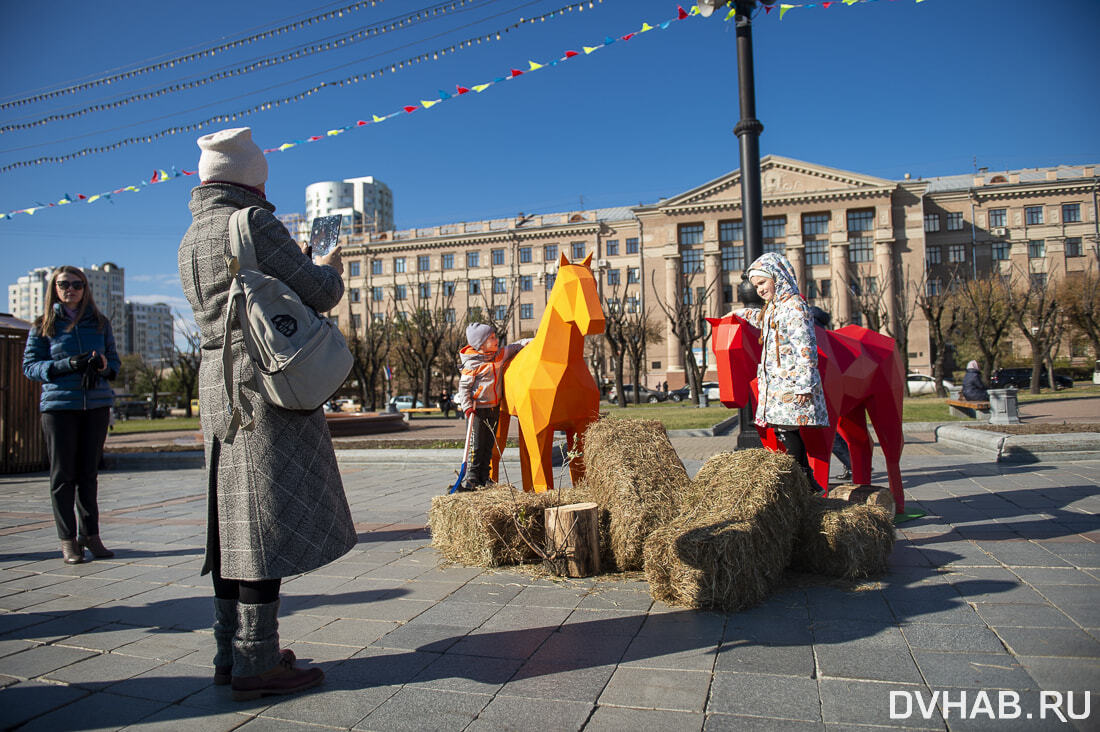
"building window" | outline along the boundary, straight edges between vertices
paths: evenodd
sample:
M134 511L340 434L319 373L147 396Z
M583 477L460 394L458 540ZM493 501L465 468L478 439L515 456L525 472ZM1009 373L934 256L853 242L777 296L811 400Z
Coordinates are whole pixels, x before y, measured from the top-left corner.
M927 233L938 232L940 229L940 218L938 214L933 213L924 215L924 231Z
M610 298L606 300L607 306L607 311L613 313L617 313L621 312L621 304L619 298Z
M580 260L584 258L586 249L585 242L571 242L571 259L574 261Z
M494 277L492 280L492 292L495 294L502 294L506 292L506 280L502 277Z
M936 296L940 294L942 290L940 279L929 279L926 284L926 292L927 296Z
M872 231L874 223L874 211L870 209L865 210L855 210L847 212L847 229L849 232L862 231Z
M1036 290L1043 289L1047 286L1047 273L1031 273L1030 276L1031 287Z
M626 312L631 313L635 313L639 311L639 298L636 296L630 296L626 298Z
M358 261L350 261L349 264L349 277L359 277L360 275L361 263Z
M450 270L454 268L454 253L447 253L442 255L441 256L441 269L446 270Z
M1067 238L1064 243L1065 255L1067 257L1078 257L1083 256L1082 253L1081 238L1077 237L1072 238Z
M1029 240L1028 245L1028 254L1029 258L1043 258L1045 255L1045 240Z
M430 268L430 255L417 255L417 271L422 272L428 271Z
M466 264L467 268L474 268L479 266L480 257L480 253L476 251L471 252L466 252Z
M556 273L546 273L545 279L546 283L546 290L551 291L556 281Z
M360 329L361 325L361 314L351 314L351 321L352 329L356 331Z
M477 295L481 293L480 280L476 279L472 279L468 281L468 294L473 295Z
M1080 203L1062 204L1062 219L1063 223L1073 223L1081 221L1080 210Z
M785 256L785 242L781 240L777 241L765 240L763 244L763 250L765 253L770 252L780 254Z
M719 242L720 246L743 241L743 222L739 220L734 221L719 221Z
M544 246L544 262L552 262L558 260L558 245L554 244L549 244Z
M395 300L400 301L406 300L407 296L407 290L406 285L395 285Z
M506 316L506 307L503 305L498 305L493 307L492 311L494 319L498 321L503 321Z
M704 271L703 254L702 249L688 249L682 251L681 265L683 274L687 274L700 273Z
M478 322L482 320L482 310L480 306L472 306L468 309L467 316L468 320L472 322Z
M383 265L382 260L378 259L371 260L371 275L379 275L383 274Z
M733 287L729 285L723 285L723 302L727 304L732 303L734 299L733 292Z
M877 277L873 276L866 276L863 281L864 292L868 294L878 294L878 284Z
M528 292L533 290L533 277L530 275L521 275L519 278L520 291L524 292Z
M821 265L825 265L829 263L829 251L828 242L823 239L804 239L805 249L806 263L808 266Z
M926 263L929 265L938 265L942 263L942 257L941 248L937 246L926 248Z
M626 254L637 254L639 250L639 238L627 238L625 241L626 250Z
M418 284L418 291L420 299L426 299L431 297L431 290L430 283L426 282L422 282Z
M1043 210L1042 206L1027 206L1025 209L1025 221L1026 225L1039 225L1043 224Z
M964 244L953 244L948 247L948 263L961 263L966 261L966 249Z
M381 302L384 298L384 289L381 287L372 287L372 300L376 302Z
M348 293L349 297L349 302L354 303L360 302L360 288L351 288Z
M454 308L448 308L444 310L444 318L445 322L450 323L456 322L456 314Z
M619 241L616 239L611 239L606 241L605 246L605 251L607 256L617 256L619 253Z
M803 235L818 235L827 234L830 218L829 213L816 213L814 214L804 214L802 217L802 231Z
M1003 241L997 241L999 242L994 242L992 246L991 257L993 261L1005 261L1009 259L1010 250L1010 246L1009 242Z
M764 217L762 222L763 236L766 239L785 238L786 216L779 216L777 217Z
M505 264L505 254L504 249L493 249L491 252L492 261L492 265L496 266L500 266Z
M616 286L620 284L620 269L609 269L607 272L607 284L611 286Z
M745 250L743 245L738 245L734 246L722 246L720 250L721 262L722 269L727 272L741 272L745 267Z
M395 257L393 261L393 273L406 273L406 263L404 257Z
M949 212L947 215L946 227L948 231L955 231L962 230L964 224L962 212Z
M828 298L831 290L831 280L827 279L817 280L809 279L807 282L807 290L806 295L807 299L816 299L820 298L824 299Z
M848 257L850 262L869 262L873 260L873 240L869 237L857 237L849 239L849 246Z
M529 303L522 303L520 306L520 320L526 320L533 319L533 304Z
M520 263L532 263L532 248L529 246L519 247L518 254Z
M454 295L456 290L456 283L452 281L444 281L442 284L442 295L449 297Z
M385 320L385 313L373 313L371 318L372 322L379 323L383 323Z
M640 273L639 268L635 267L627 267L627 284L636 284L640 282Z
M678 243L682 246L686 246L699 245L703 243L704 224L700 223L694 224L682 224L678 226Z
M1006 210L1007 209L1002 208L998 209L991 209L989 212L989 227L1005 227L1007 219Z

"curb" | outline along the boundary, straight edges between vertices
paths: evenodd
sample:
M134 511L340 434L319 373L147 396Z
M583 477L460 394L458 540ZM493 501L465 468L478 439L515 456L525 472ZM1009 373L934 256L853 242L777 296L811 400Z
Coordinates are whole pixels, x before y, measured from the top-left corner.
M937 443L958 447L992 457L995 462L1023 463L1075 461L1100 459L1100 433L1087 432L1039 435L1012 435L950 424L938 427L935 431Z

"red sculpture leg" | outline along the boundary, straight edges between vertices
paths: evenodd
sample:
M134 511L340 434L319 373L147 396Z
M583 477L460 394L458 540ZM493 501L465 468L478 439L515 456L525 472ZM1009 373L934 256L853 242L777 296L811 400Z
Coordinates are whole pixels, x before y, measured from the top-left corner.
M865 413L862 406L855 411L841 417L838 423L838 431L848 444L851 462L852 482L857 485L868 485L871 481L871 471L873 446L867 429Z
M799 431L806 449L808 459L814 479L827 493L829 484L829 477L832 441L835 430L831 427L803 427Z
M894 400L884 398L868 400L868 414L873 425L886 463L890 488L895 501L897 513L904 512L904 496L900 468L900 458L904 442L901 426L901 416Z

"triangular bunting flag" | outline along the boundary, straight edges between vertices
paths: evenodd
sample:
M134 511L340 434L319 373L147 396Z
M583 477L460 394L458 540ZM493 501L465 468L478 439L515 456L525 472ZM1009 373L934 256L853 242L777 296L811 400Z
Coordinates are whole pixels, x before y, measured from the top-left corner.
M373 122L377 123L385 121L388 118L382 117L377 116L379 115L372 115L372 118Z
M462 86L456 85L456 93L460 95L468 93L470 89Z
M85 200L87 197L83 194L78 194L78 199L81 200Z
M472 87L474 91L479 93L483 91L491 85L491 83L486 83L484 84L476 85Z
M183 168L182 172L184 175L188 175L188 176L197 174L197 171L189 171Z
M333 129L326 132L327 137L328 136L335 136L340 134L345 130L341 129Z
M600 47L592 47L584 46L583 49L585 54L587 55L593 52L599 48Z
M97 200L101 197L100 194L96 194L89 197L88 202L89 203L91 203Z
M364 120L358 120L356 124L356 126L362 127L370 123Z
M678 6L678 14L677 19L680 20L684 19L688 17L688 13L681 7L683 6Z
M323 138L320 136L312 136L306 141L311 142L317 141Z
M439 96L439 100L442 101L450 99L451 95L441 90L438 91Z
M788 4L780 4L780 20L782 20L786 13L795 6Z
M528 71L532 71L543 68L545 66L529 60L529 67Z
M576 56L580 55L579 53L571 50L567 50L565 53L564 58L568 59Z
M629 41L635 34L631 33L621 37L621 40L625 41Z
M430 108L439 102L439 100L425 101L421 99L421 105L426 109Z
M659 27L663 30L667 29L670 25L671 21L663 21L665 22L661 23Z
M518 76L523 74L524 72L517 69L513 68L510 73L509 78L514 78Z
M768 5L770 6L765 6L765 10L766 14L770 14L770 13L773 8L773 6Z
M729 12L723 20L728 21L736 16L737 12L735 7L731 7Z
M278 149L280 151L284 151L291 148L295 146L295 144L291 143L285 143L281 145L280 145Z
M403 107L404 111L408 113L412 113L418 109L418 107L412 106L407 106Z
M643 27L637 32L642 33L649 31L653 29L654 28L647 23L643 23Z
M149 182L156 183L159 181L159 171L155 170Z

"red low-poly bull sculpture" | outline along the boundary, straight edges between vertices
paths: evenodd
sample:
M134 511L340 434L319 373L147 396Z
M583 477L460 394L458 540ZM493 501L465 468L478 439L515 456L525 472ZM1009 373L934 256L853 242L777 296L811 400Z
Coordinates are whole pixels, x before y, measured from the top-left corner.
M802 428L800 432L816 482L827 487L834 432L838 432L849 444L853 482L862 485L870 484L872 445L867 428L867 417L873 426L886 462L890 488L899 514L905 509L899 462L904 443L902 428L902 404L904 393L904 369L893 339L860 326L850 325L834 331L817 326L815 332L818 348L818 365L829 415L830 427ZM719 374L720 399L726 407L737 408L756 403L758 397L757 366L760 360L759 329L732 313L720 319L708 319L712 326L712 346ZM778 441L771 429L756 426L762 441L769 449L778 450Z

